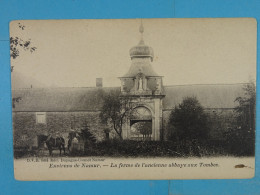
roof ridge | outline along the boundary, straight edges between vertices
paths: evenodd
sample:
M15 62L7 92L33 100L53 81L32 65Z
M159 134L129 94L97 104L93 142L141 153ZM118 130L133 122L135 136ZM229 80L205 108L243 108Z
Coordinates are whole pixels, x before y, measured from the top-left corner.
M22 88L12 89L12 91L17 90L27 90L42 89L70 89L68 88L73 89L71 88L75 89L73 88L78 89L84 89L82 88L89 89L97 89L112 88L120 88L120 86L116 86L114 87L47 87L43 88L45 87L41 88Z
M183 86L192 86L197 85L195 86L202 85L208 85L206 86L213 85L236 85L249 84L249 82L244 82L246 83L222 83L208 84L189 84L175 85L164 85L164 87L168 87Z

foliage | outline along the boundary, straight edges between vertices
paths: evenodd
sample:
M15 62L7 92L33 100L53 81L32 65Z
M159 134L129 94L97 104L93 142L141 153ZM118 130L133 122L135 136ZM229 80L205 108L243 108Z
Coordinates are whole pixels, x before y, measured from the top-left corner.
M68 145L71 146L70 149L69 155L72 156L80 156L84 155L84 151L91 151L91 150L93 146L96 142L97 141L96 138L91 132L86 122L82 127L71 132L70 132L69 136ZM78 145L79 144L82 146L80 147L73 147L72 144L73 141L71 141L75 138L75 136L78 141Z
M31 39L25 40L16 36L17 37L10 37L10 55L12 59L16 59L20 54L20 49L22 49L26 51L34 52L37 48L31 45ZM25 26L20 23L18 23L18 27L22 30L26 29L25 28ZM14 67L12 65L11 68L11 72L12 72Z
M235 108L236 116L236 121L233 125L233 127L228 130L225 135L225 138L227 143L232 150L238 150L240 155L254 155L255 147L255 120L256 114L255 116L256 108L256 91L255 84L253 83L249 83L244 85L244 95L236 98L235 101L238 102L238 106Z
M85 141L86 140L87 140L93 143L97 142L96 141L96 138L95 137L90 131L89 127L86 125L84 125L81 129L80 137L81 135Z
M135 127L136 127L138 133L139 133L143 135L143 138L150 137L150 136L152 133L152 123L150 122L143 121L141 122L136 123Z
M122 139L122 130L127 118L130 114L132 109L133 109L130 103L131 101L131 97L127 96L122 96L119 90L112 90L103 96L103 104L100 115L101 121L105 124L112 125L113 130L116 132L120 139Z
M244 86L244 96L242 97L237 97L235 101L239 103L239 105L235 108L237 115L238 113L237 120L238 124L240 128L250 130L255 130L255 122L256 102L256 88L254 83L249 83Z
M175 140L176 139L180 141L187 140L185 141L192 140L199 140L197 141L205 140L208 136L209 131L208 118L207 114L205 113L203 108L196 98L194 97L187 97L183 99L182 103L175 107L173 111L171 113L169 120L169 124L168 126L171 132L171 139Z
M69 155L76 156L92 156L115 157L175 157L179 158L202 157L209 157L232 156L250 156L249 152L242 155L239 149L235 149L227 147L226 141L222 140L205 140L200 142L192 141L153 141L141 141L127 140L111 139L93 144L88 144L84 152L76 152ZM32 153L34 156L38 156L43 155L37 152L37 149L32 151L27 148L14 148L15 158L25 157L29 157Z
M16 59L19 55L20 54L19 49L20 48L24 49L26 51L30 51L31 53L35 51L36 49L36 47L31 46L31 41L30 39L25 41L22 39L18 37L10 37L10 52L11 58Z
M31 46L31 41L30 39L25 41L22 39L18 37L10 37L10 56L12 59L16 59L19 55L20 53L20 49L22 49L26 51L34 52L37 48L33 46ZM21 97L17 97L12 99L12 107L15 108L15 103L17 103L22 99ZM18 27L22 30L26 29L25 28L25 26L20 23L18 23ZM14 68L14 66L11 66L11 72L13 72Z
M112 140L108 140L98 143L93 147L91 151L86 151L85 156L99 156L122 157L174 157L187 158L191 157L226 156L237 156L236 151L230 151L223 147L223 141L215 141L213 140L209 142L205 141L201 142L191 141L162 141L164 142L158 141L143 141L125 140L121 140L116 139Z
M17 98L12 98L12 107L15 108L15 103L17 103L23 98L19 97L15 97Z

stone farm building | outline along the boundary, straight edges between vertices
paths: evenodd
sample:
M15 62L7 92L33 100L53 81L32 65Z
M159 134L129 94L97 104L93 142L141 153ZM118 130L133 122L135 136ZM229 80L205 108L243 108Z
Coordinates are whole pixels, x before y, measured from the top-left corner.
M128 95L133 98L132 102L139 114L133 118L129 118L123 129L123 139L136 139L136 135L133 134L131 129L134 124L141 121L147 121L151 122L151 140L167 140L168 136L167 125L170 112L181 103L184 97L188 97L195 96L212 118L223 121L221 127L217 125L210 132L212 136L221 138L221 129L227 128L231 121L236 103L235 101L236 97L243 96L243 84L225 84L203 85L189 85L167 86L163 86L163 77L155 72L152 67L152 63L154 55L153 49L145 44L142 37L139 44L130 49L130 56L132 63L128 72L120 78L121 82L121 86L117 88L112 88L102 87L102 79L97 79L97 87L67 88L36 88L16 89L12 91L13 98L21 97L20 101L15 103L13 110L13 121L14 147L34 146L39 147L38 136L53 133L57 133L61 134L66 138L71 129L79 128L87 124L91 133L96 137L97 141L101 141L109 137L113 137L113 129L109 133L104 130L108 127L101 123L99 116L101 108L103 104L102 93L114 90L120 90L122 95ZM140 31L142 35L143 28L141 24Z

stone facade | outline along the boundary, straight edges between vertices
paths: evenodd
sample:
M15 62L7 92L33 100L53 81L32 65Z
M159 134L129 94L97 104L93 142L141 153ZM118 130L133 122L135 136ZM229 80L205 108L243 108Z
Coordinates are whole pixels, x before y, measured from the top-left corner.
M106 134L103 130L107 127L101 123L99 115L100 111L89 111L85 112L44 112L46 119L45 123L37 123L36 116L38 112L13 112L13 127L14 147L22 147L31 146L38 147L38 143L37 136L42 135L46 135L50 134L57 135L62 135L65 139L67 144L68 134L72 129L82 128L84 125L88 125L89 131L96 137L97 141L101 141L106 138Z

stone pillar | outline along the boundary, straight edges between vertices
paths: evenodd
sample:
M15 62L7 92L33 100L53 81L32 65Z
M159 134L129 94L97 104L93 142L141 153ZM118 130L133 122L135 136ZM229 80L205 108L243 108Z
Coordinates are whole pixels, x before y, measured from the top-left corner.
M160 134L159 139L163 141L164 140L163 135L164 137L163 126L163 116L162 105L162 101L160 98Z
M155 139L155 117L152 117L152 131L151 140L154 141Z
M135 93L138 89L138 78L135 78L135 86L134 88L135 90L134 89Z
M121 92L124 92L125 80L121 79Z
M147 88L147 79L145 78L142 80L144 81L143 86L143 88L146 92Z
M153 134L154 141L159 141L160 139L160 111L161 113L160 108L160 99L154 99L154 136Z
M162 81L160 77L158 80L158 90L161 91L161 89Z
M123 125L122 133L122 137L125 141L125 139L129 139L130 133L130 127L131 129L130 125L130 121L128 118L127 120Z

